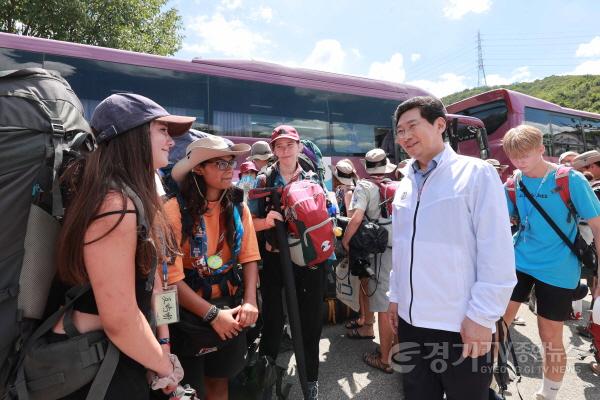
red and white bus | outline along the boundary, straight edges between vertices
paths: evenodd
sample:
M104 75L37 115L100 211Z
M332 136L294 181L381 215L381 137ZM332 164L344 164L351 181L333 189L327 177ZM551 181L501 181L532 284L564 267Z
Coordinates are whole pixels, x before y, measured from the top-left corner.
M548 158L554 160L562 153L569 150L580 153L589 150L600 148L600 114L565 108L544 100L506 89L496 89L471 97L448 106L448 111L457 114L476 117L484 122L487 132L490 150L490 157L495 158L504 163L511 164L502 149L501 141L505 133L510 129L521 124L528 124L539 128L544 136L544 143Z
M90 117L96 105L108 95L118 92L135 92L153 99L172 113L197 117L194 128L207 132L228 137L234 141L251 143L260 139L268 139L274 127L283 123L295 126L302 137L312 140L320 147L327 164L334 164L340 158L352 158L360 174L365 174L359 159L369 150L376 147L382 147L394 163L404 158L394 143L393 113L399 103L411 97L430 93L413 86L358 77L283 66L265 62L249 61L196 59L189 61L113 49L0 33L0 70L39 67L58 71L70 84L84 105L86 117ZM449 116L449 135L458 150L469 155L480 156L485 137L482 123L474 118Z

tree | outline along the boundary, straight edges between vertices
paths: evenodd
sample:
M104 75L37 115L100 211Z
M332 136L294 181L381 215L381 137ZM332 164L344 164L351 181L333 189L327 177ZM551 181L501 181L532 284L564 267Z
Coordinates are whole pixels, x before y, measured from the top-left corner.
M514 83L509 85L486 87L480 87L461 91L447 96L442 99L445 105L449 105L464 99L493 89L504 88L512 90L546 100L564 107L572 108L596 113L600 113L600 75L588 75L572 76L567 75L563 76L551 76L531 82Z
M0 0L0 31L25 35L73 42L161 55L172 55L181 48L181 17L175 8L165 8L166 0Z

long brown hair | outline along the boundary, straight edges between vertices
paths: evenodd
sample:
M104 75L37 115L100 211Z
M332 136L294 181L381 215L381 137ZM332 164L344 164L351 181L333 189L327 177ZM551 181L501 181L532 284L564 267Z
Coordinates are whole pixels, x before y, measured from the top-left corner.
M193 235L193 226L198 223L199 217L207 212L208 208L208 202L206 198L207 185L203 177L191 171L184 178L180 187L180 191L184 201L185 208L182 212L182 217L185 221L182 225L182 245L187 239ZM239 203L243 197L243 190L232 185L226 192L222 198L220 204L225 213L226 219L226 239L230 250L233 252L234 243L235 225L233 215L233 211L234 203ZM186 222L186 212L188 217ZM201 195L198 190L202 193Z
M135 263L137 276L147 276L150 271L155 254L160 261L175 252L177 247L174 237L165 217L161 201L157 193L153 167L150 133L150 122L119 135L106 142L99 144L97 149L82 159L69 166L61 178L67 193L67 208L59 239L57 251L58 272L60 279L69 284L81 284L89 281L84 262L84 246L97 241L113 231L124 218L124 213L111 229L100 237L85 243L83 239L89 226L109 192L121 193L123 212L127 206L127 197L124 188L128 187L140 197L150 229L147 240L138 240Z

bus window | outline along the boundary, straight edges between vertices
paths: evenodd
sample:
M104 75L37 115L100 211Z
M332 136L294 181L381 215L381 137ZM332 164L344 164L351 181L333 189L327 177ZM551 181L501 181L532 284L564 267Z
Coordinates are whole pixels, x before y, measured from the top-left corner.
M210 77L210 98L212 114L211 131L216 134L268 139L276 126L283 124L291 125L296 128L303 139L309 139L317 144L323 153L327 153L330 147L328 129L327 105L324 94L319 91L265 83L218 77Z
M600 121L598 120L586 119L582 119L586 145L586 150L596 150L600 149Z
M484 125L485 125L488 136L493 134L507 119L508 111L505 100L500 100L474 107L457 112L458 114L476 117L483 121Z
M550 113L547 111L532 108L528 107L525 107L524 119L523 123L529 125L533 126L537 128L542 132L543 136L543 142L546 149L546 154L551 156L552 150L553 138L550 127Z
M0 64L3 70L13 70L27 68L43 68L43 54L12 49L0 48Z
M206 120L205 115L207 100L207 79L205 75L193 74L177 71L109 62L60 56L47 54L44 63L44 68L58 71L70 84L84 106L85 117L89 119L99 102L113 93L124 92L137 93L152 99L163 106L168 111L173 114L193 116L197 118L193 128L203 129Z
M384 149L392 162L396 160L392 123L393 113L399 102L394 100L387 100L347 94L330 95L328 102L331 123L333 155L346 156L362 156L371 149L378 147Z
M552 135L551 152L549 156L557 157L565 151L574 151L581 153L585 151L580 119L576 117L553 113L551 116L551 131Z

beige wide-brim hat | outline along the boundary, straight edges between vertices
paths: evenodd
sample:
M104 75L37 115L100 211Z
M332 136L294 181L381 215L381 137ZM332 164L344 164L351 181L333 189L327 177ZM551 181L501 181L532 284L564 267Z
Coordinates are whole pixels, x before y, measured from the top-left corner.
M579 155L574 158L571 164L576 169L582 168L592 164L596 162L600 162L600 153L596 150L590 150Z
M352 164L345 160L341 160L336 163L336 166L328 165L332 172L332 174L338 181L344 185L352 186L357 179L358 181L358 176Z
M222 137L212 135L210 136L196 140L188 145L186 149L186 156L176 163L171 172L172 177L177 183L181 183L187 174L197 165L205 161L215 158L232 155L236 157L250 152L250 145L244 143L236 144L230 146Z
M365 169L368 174L373 175L381 175L391 173L396 169L396 164L391 163L383 149L375 148L366 153L364 161Z

